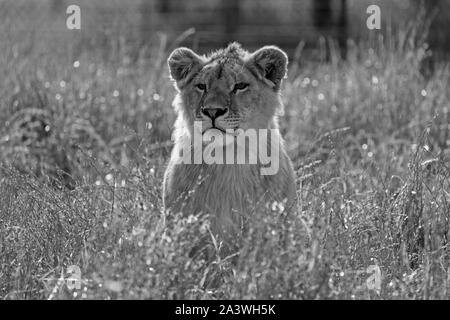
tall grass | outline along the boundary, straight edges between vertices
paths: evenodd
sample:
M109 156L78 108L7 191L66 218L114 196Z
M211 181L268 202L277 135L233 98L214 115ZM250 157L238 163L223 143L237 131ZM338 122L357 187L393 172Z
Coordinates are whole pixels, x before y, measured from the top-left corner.
M133 34L125 36L120 28L97 33L61 31L48 33L45 12L38 6L26 20L11 19L13 7L3 4L1 23L0 148L0 297L4 299L175 298L221 298L238 299L263 298L437 299L449 297L449 249L450 181L449 177L450 117L449 66L433 60L423 32L427 23L407 27L393 35L375 37L366 43L349 43L347 60L342 59L331 41L330 61L312 62L298 51L290 66L289 78L284 84L285 115L281 126L297 173L299 209L289 218L279 214L277 205L262 208L249 217L250 228L243 239L239 255L189 256L202 237L211 238L207 219L191 216L166 217L161 207L161 181L171 145L170 134L174 117L171 102L174 93L165 65L167 54L177 45L164 37L148 46L140 46ZM70 290L62 279L71 264L81 268L82 289ZM375 291L366 285L368 267L374 265L381 269L381 289ZM220 245L219 239L212 239L218 253ZM65 22L55 20L56 27Z

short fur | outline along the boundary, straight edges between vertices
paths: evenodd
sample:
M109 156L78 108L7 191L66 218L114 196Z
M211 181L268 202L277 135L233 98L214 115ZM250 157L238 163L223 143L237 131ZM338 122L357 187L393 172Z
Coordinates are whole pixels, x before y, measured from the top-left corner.
M253 53L246 52L237 42L226 47L207 56L200 56L186 48L177 48L168 59L170 73L178 92L173 104L178 115L173 136L175 144L170 161L165 173L163 191L164 207L170 212L182 212L187 215L200 213L209 214L213 231L227 239L233 239L240 233L244 220L251 219L251 214L257 204L275 201L284 203L286 208L291 208L295 205L296 193L294 173L291 162L285 150L281 137L279 169L275 175L260 175L260 164L183 164L175 161L184 144L190 144L190 138L193 134L193 121L202 121L203 127L210 128L214 122L203 114L202 108L216 107L228 110L226 114L216 119L214 124L221 129L274 129L279 134L277 116L282 114L282 104L280 96L280 88L287 71L287 55L275 46L266 46ZM237 83L247 83L249 88L242 90L234 89ZM206 90L198 90L198 84L205 84Z

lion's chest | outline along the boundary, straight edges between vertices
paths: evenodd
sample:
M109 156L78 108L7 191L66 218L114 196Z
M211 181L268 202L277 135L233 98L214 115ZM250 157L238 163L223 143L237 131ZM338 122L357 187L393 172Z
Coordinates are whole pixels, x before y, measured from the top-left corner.
M173 173L171 185L171 194L177 197L171 199L168 207L173 211L182 212L185 214L209 214L213 230L220 232L231 232L232 235L240 228L243 217L247 217L254 211L255 207L258 203L265 203L264 199L267 193L268 183L267 178L260 175L260 168L256 165L184 165L180 164Z
M195 168L192 168L195 179L193 186L194 192L192 201L196 202L196 210L210 210L215 213L220 211L233 210L244 210L260 196L264 193L264 179L259 173L259 167L256 165L201 165Z
M240 211L246 210L261 197L263 197L265 188L265 178L259 174L259 167L256 165L192 165L185 168L188 172L185 185L180 185L182 193L187 194L186 203L193 211L214 214L225 213L233 210Z

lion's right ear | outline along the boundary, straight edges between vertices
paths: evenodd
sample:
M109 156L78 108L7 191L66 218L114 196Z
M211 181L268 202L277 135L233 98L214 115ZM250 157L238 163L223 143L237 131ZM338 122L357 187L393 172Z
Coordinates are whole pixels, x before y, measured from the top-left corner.
M174 50L170 55L168 59L168 64L170 72L172 79L176 81L177 87L180 88L184 86L202 67L203 59L191 50L185 47L181 47Z

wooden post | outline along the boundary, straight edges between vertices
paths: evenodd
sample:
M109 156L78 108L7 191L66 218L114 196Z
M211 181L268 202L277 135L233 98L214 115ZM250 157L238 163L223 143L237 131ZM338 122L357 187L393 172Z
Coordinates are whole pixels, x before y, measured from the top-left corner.
M348 32L347 27L348 29L347 9L347 5L346 0L341 0L340 16L338 26L338 37L339 45L341 52L342 58L346 60L347 52L347 44Z
M237 30L238 30L240 18L240 13L239 0L222 0L222 4L223 16L225 28L224 41L224 46L230 42L235 40Z
M314 26L319 29L328 29L331 24L332 17L330 0L313 0L313 16Z

